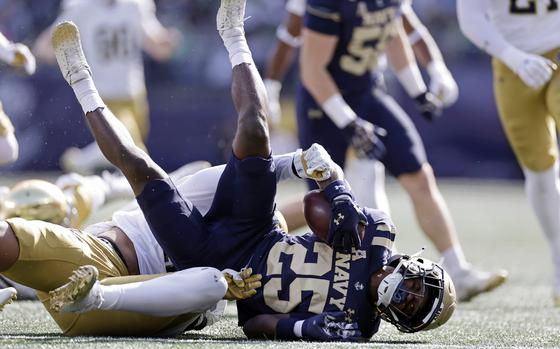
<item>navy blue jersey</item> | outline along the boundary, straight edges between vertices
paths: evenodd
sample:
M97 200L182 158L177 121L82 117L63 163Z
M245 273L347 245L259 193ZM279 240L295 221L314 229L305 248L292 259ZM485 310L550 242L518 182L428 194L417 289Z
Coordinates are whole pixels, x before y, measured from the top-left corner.
M379 56L383 54L386 45L396 33L402 0L308 0L305 18L305 27L317 32L338 37L338 42L333 57L328 66L328 70L343 95L357 91L362 91L371 87L373 82L370 72L376 68Z
M345 311L349 321L358 323L363 336L369 338L377 331L380 319L370 301L370 275L384 266L391 254L391 248L395 237L393 225L389 218L381 211L364 209L369 221L362 244L362 248L349 254L335 252L324 242L311 233L301 236L291 236L280 232L266 237L255 250L249 263L255 273L259 273L263 275L262 285L257 294L249 299L237 302L239 323L243 325L249 319L260 314L279 314L290 313L292 317L303 318L324 312Z

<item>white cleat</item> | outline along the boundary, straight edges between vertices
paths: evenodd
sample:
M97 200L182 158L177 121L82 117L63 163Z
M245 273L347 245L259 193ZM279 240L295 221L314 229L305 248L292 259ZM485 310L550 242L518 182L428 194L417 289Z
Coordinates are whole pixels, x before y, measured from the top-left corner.
M103 300L98 280L98 271L96 267L89 265L79 267L73 272L69 279L68 283L54 290L49 292L50 299L49 304L49 309L62 313L82 313L97 309Z
M71 85L84 79L91 77L91 71L88 65L83 51L77 26L72 21L66 21L58 24L52 34L52 44L59 67L63 76L67 82Z
M217 28L220 34L224 31L229 29L238 28L243 28L246 0L222 0L219 10L218 10L216 22L217 22Z
M14 287L10 287L6 288L0 289L0 313L6 305L10 304L15 300L17 299L17 291Z
M477 270L470 268L453 278L453 282L457 293L457 299L462 302L469 301L474 297L482 293L488 292L503 284L507 280L508 272L504 270L500 270L496 272L486 272Z

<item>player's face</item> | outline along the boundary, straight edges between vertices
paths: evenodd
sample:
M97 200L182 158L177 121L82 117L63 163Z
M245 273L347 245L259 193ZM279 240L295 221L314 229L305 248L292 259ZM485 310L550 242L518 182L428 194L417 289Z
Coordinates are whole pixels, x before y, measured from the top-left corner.
M424 286L422 280L419 278L413 278L411 279L403 280L403 284L395 294L392 303L398 310L410 318L414 317L420 309L423 309L427 301L427 297L424 297Z

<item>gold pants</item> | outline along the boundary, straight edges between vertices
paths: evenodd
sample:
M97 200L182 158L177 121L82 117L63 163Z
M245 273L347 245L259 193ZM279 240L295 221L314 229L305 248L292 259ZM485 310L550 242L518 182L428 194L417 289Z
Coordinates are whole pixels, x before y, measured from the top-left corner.
M136 145L146 150L145 142L148 136L150 124L149 121L149 109L146 94L141 94L129 100L114 100L108 99L105 101L110 110L114 113L117 118L123 123L130 133Z
M99 271L99 277L103 285L121 284L148 280L161 275L147 275L129 276L126 267L115 251L102 241L93 236L80 231L40 221L29 221L19 218L7 219L7 221L18 239L20 250L18 261L7 271L2 274L19 283L37 290L38 297L65 335L74 336L82 335L109 336L153 336L176 335L182 332L186 326L200 314L188 314L172 317L158 317L129 312L113 311L94 311L82 314L69 313L61 314L48 309L49 296L48 292L66 283L73 270L83 265L94 265Z
M550 82L538 90L534 90L524 84L522 80L501 61L493 59L494 75L494 87L497 104L501 121L508 139L520 164L532 171L543 171L548 169L554 164L558 157L558 148L556 136L556 130L560 121L560 71L556 70ZM555 61L560 49L554 49L543 56Z

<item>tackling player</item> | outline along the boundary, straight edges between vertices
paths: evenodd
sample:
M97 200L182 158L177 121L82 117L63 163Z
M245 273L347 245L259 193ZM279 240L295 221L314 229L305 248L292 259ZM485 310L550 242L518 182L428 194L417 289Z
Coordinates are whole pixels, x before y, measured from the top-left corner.
M495 96L501 121L510 144L524 172L526 194L550 246L554 268L554 304L560 307L560 193L557 132L560 119L560 74L556 63L560 53L560 36L557 35L560 22L559 4L557 0L498 1L482 0L458 0L457 10L460 27L465 35L475 44L493 57L494 83Z
M28 76L34 74L36 67L35 57L31 53L27 46L20 43L15 43L11 42L0 32L0 61L6 63L15 68L23 69ZM9 164L17 160L19 151L19 146L14 133L14 128L8 116L3 109L2 103L0 101L0 165L4 165Z
M142 52L144 51L159 62L171 58L178 44L178 33L162 26L156 17L156 8L153 0L66 0L62 2L60 15L54 23L58 23L64 20L72 20L80 27L85 52L97 79L99 91L106 102L115 112L131 134L135 143L144 149L149 129L149 120ZM94 142L82 149L70 148L62 155L61 165L65 171L87 174L109 165ZM50 42L52 28L49 28L40 36L36 45L36 50L39 57L54 63L54 56Z
M280 339L300 338L326 340L369 338L377 331L381 316L393 323L402 331L411 332L434 328L446 322L454 309L454 290L448 275L436 263L404 255L388 260L394 235L390 220L379 212L357 208L347 185L334 172L330 180L321 183L332 208L329 241L336 251L313 235L290 237L281 231L275 218L276 173L268 138L266 95L262 82L254 66L243 28L245 2L241 0L224 0L218 12L217 26L229 54L233 73L232 94L238 115L238 125L233 143L233 154L220 177L211 209L203 216L192 202L182 197L166 173L144 152L138 148L98 95L79 43L77 28L69 23L60 24L55 32L53 43L62 73L73 89L84 110L90 128L103 153L127 178L153 234L178 270L206 264L215 265L252 266L266 272L263 291L254 302L238 303L240 321L249 337L273 336Z

